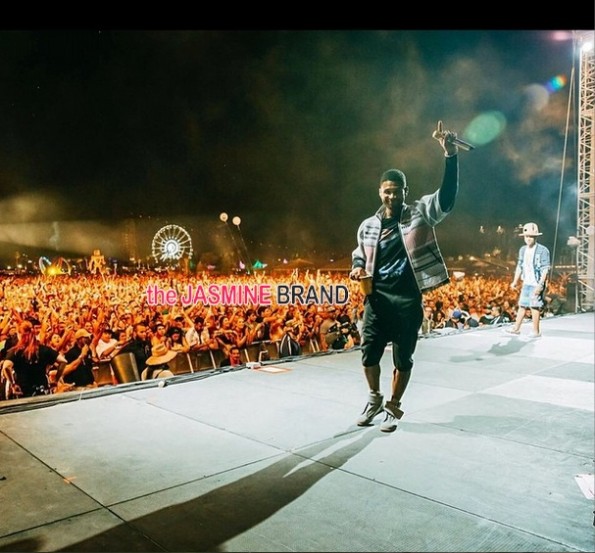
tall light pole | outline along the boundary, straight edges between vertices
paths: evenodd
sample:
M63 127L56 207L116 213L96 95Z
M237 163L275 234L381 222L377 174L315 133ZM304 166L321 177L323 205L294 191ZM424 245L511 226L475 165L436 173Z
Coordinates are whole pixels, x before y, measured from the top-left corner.
M240 266L244 263L242 254L240 249L237 244L232 230L229 224L228 220L229 218L227 212L222 212L219 217L222 222L225 223L231 237L234 248L235 253L238 258Z
M242 233L240 228L241 220L240 216L235 216L232 220L233 224L237 226L238 232L240 236L242 243L247 262L247 272L251 272L252 264L250 256Z

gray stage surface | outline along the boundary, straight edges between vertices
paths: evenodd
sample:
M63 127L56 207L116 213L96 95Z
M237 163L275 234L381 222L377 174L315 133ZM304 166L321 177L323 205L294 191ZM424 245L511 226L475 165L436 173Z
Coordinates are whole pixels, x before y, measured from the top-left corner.
M584 313L545 319L541 340L504 336L501 329L484 329L420 340L412 379L403 404L405 415L394 434L380 432L381 415L371 427L358 428L354 423L365 402L367 391L357 350L267 364L262 370L250 369L179 376L162 388L151 382L63 396L61 403L0 406L0 551L582 551L595 551L593 488L594 427L594 314ZM383 391L388 392L390 377L390 351L383 358Z

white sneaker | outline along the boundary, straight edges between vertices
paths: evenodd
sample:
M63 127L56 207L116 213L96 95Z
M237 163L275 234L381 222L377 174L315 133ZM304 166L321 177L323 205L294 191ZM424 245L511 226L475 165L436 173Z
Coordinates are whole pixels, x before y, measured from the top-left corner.
M379 393L377 394L370 392L369 398L367 403L362 413L356 422L358 426L367 426L371 424L372 420L384 410L383 405L383 395Z
M383 432L394 432L397 428L397 420L402 418L404 412L400 408L401 403L395 403L391 401L387 401L384 406L385 417L384 420L380 426L380 430Z
M396 418L392 414L385 410L385 418L380 427L381 432L394 432L397 428Z

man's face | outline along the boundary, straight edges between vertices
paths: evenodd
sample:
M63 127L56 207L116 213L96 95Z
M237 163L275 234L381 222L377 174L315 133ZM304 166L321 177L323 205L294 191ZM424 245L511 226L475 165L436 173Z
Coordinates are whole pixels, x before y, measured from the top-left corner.
M536 239L534 236L530 236L526 235L524 237L525 244L529 247L532 247L535 243Z
M407 188L398 183L391 181L384 181L381 185L379 191L379 195L383 205L391 211L403 205L407 192Z

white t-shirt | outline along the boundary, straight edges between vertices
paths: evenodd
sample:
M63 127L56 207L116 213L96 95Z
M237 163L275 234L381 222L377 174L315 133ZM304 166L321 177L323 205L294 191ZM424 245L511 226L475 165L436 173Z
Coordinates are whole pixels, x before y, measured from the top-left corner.
M192 347L197 345L204 344L208 343L210 339L208 329L204 328L200 333L193 327L188 330L185 335L187 341L189 346Z
M113 338L106 342L101 339L98 342L96 346L96 352L97 358L101 359L102 357L102 353L111 347L116 345L119 341ZM110 354L111 355L115 354L113 350Z
M534 269L534 259L536 248L534 244L532 247L526 247L524 254L523 265L523 283L527 285L535 286L539 285L538 281L537 281Z

